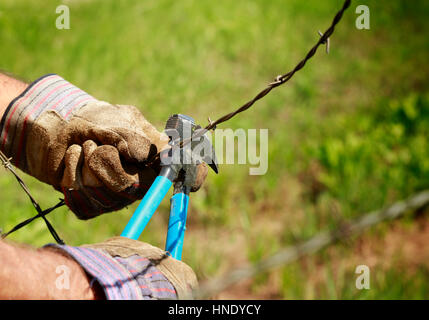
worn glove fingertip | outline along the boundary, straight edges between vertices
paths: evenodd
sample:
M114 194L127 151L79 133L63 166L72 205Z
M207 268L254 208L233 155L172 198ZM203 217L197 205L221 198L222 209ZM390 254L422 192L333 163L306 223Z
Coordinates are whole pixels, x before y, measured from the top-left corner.
M82 147L73 143L67 150L64 157L64 169L63 176L61 182L61 186L71 188L77 188L79 184L79 175L78 171L79 169L79 165L82 160Z
M135 178L124 171L120 158L118 150L114 147L109 145L103 145L94 150L88 162L88 166L98 179L102 181L106 187L115 192L120 192L130 186L135 182Z
M84 155L84 160L85 158L82 168L82 182L83 186L88 187L99 187L103 186L102 182L98 179L97 178L90 168L88 163L93 153L97 148L98 147L96 143L92 140L88 140L84 142L82 146Z
M202 162L204 163L199 164L197 168L197 173L195 181L192 187L191 188L191 192L195 192L199 190L204 182L208 174L208 168L206 164L207 163Z

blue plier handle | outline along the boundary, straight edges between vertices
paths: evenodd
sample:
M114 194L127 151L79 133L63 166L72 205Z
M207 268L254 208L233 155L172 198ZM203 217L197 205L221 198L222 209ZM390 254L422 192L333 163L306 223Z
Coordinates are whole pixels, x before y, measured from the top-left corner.
M163 165L161 171L147 192L123 231L121 236L137 240L173 184L174 182L174 190L173 195L170 201L170 215L165 250L174 258L181 260L184 236L186 225L190 186L196 175L196 162L192 165L186 165L186 170L183 159L183 149L179 148L182 153L179 163L173 163L169 165ZM174 135L180 139L174 139L170 140L170 146L176 146L186 138L191 138L195 130L201 128L195 124L194 120L189 116L178 114L174 114L167 120L166 129L166 133L171 136ZM210 142L204 134L201 142L206 144L211 153L201 158L218 174L217 160ZM172 155L171 149L160 155L162 160L164 155ZM185 177L178 176L184 171ZM188 146L192 149L192 141ZM192 178L189 181L185 176ZM168 134L168 130L174 130Z
M121 236L136 240L138 239L171 187L173 182L171 171L169 167L164 167L147 192L123 231ZM183 188L178 192L174 193L170 201L170 215L165 249L170 255L176 259L181 260L184 237L186 226L187 212L189 200L189 193Z

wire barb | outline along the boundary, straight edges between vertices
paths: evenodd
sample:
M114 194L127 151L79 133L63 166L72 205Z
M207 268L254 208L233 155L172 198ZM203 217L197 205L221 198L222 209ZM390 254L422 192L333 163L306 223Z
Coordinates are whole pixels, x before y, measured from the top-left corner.
M210 124L211 126L213 122L212 121L210 117L208 117L209 126ZM216 129L216 126L215 126L211 129L214 130Z
M282 75L278 75L275 79L274 81L269 83L269 86L274 86L282 83Z
M330 39L328 36L325 41L322 42L322 44L326 44L326 53L329 54L330 46ZM320 37L323 37L323 34L319 29L318 33Z

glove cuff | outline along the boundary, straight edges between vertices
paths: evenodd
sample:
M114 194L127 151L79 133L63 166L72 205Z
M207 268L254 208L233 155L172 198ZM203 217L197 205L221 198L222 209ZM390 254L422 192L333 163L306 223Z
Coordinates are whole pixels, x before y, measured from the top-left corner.
M74 259L86 272L95 281L97 281L105 293L106 299L111 300L139 300L166 299L170 300L178 298L176 291L171 283L160 271L152 261L145 257L140 256L136 254L125 258L112 255L105 251L93 248L85 247L76 247L64 245L48 244L45 248L54 248L66 253Z
M48 74L36 80L28 86L26 90L13 100L11 102L7 108L0 122L0 149L8 156L13 158L12 163L26 172L25 150L26 148L26 133L32 122L36 120L45 110L54 110L66 120L72 115L72 113L90 102L98 100L82 90L73 85L56 74Z
M177 299L194 299L194 290L198 290L198 283L196 275L190 266L179 260L177 260L170 256L163 250L146 243L120 236L108 239L101 243L87 245L83 245L82 248L89 248L104 252L114 257L120 257L123 259L127 259L133 256L136 256L149 259L173 286L177 294Z

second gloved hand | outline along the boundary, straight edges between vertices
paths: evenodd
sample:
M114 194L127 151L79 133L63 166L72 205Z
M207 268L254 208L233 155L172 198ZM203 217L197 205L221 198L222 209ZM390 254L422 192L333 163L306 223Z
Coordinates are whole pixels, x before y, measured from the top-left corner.
M159 164L148 165L145 161L168 145L168 137L154 128L134 106L112 105L95 99L86 93L56 75L48 75L35 81L18 97L12 101L5 113L0 124L1 136L0 148L9 156L13 158L12 162L24 171L64 193L66 204L81 219L88 219L103 213L118 210L138 199L141 199L159 172ZM198 189L204 179L200 179L194 189ZM202 172L207 170L201 166Z

